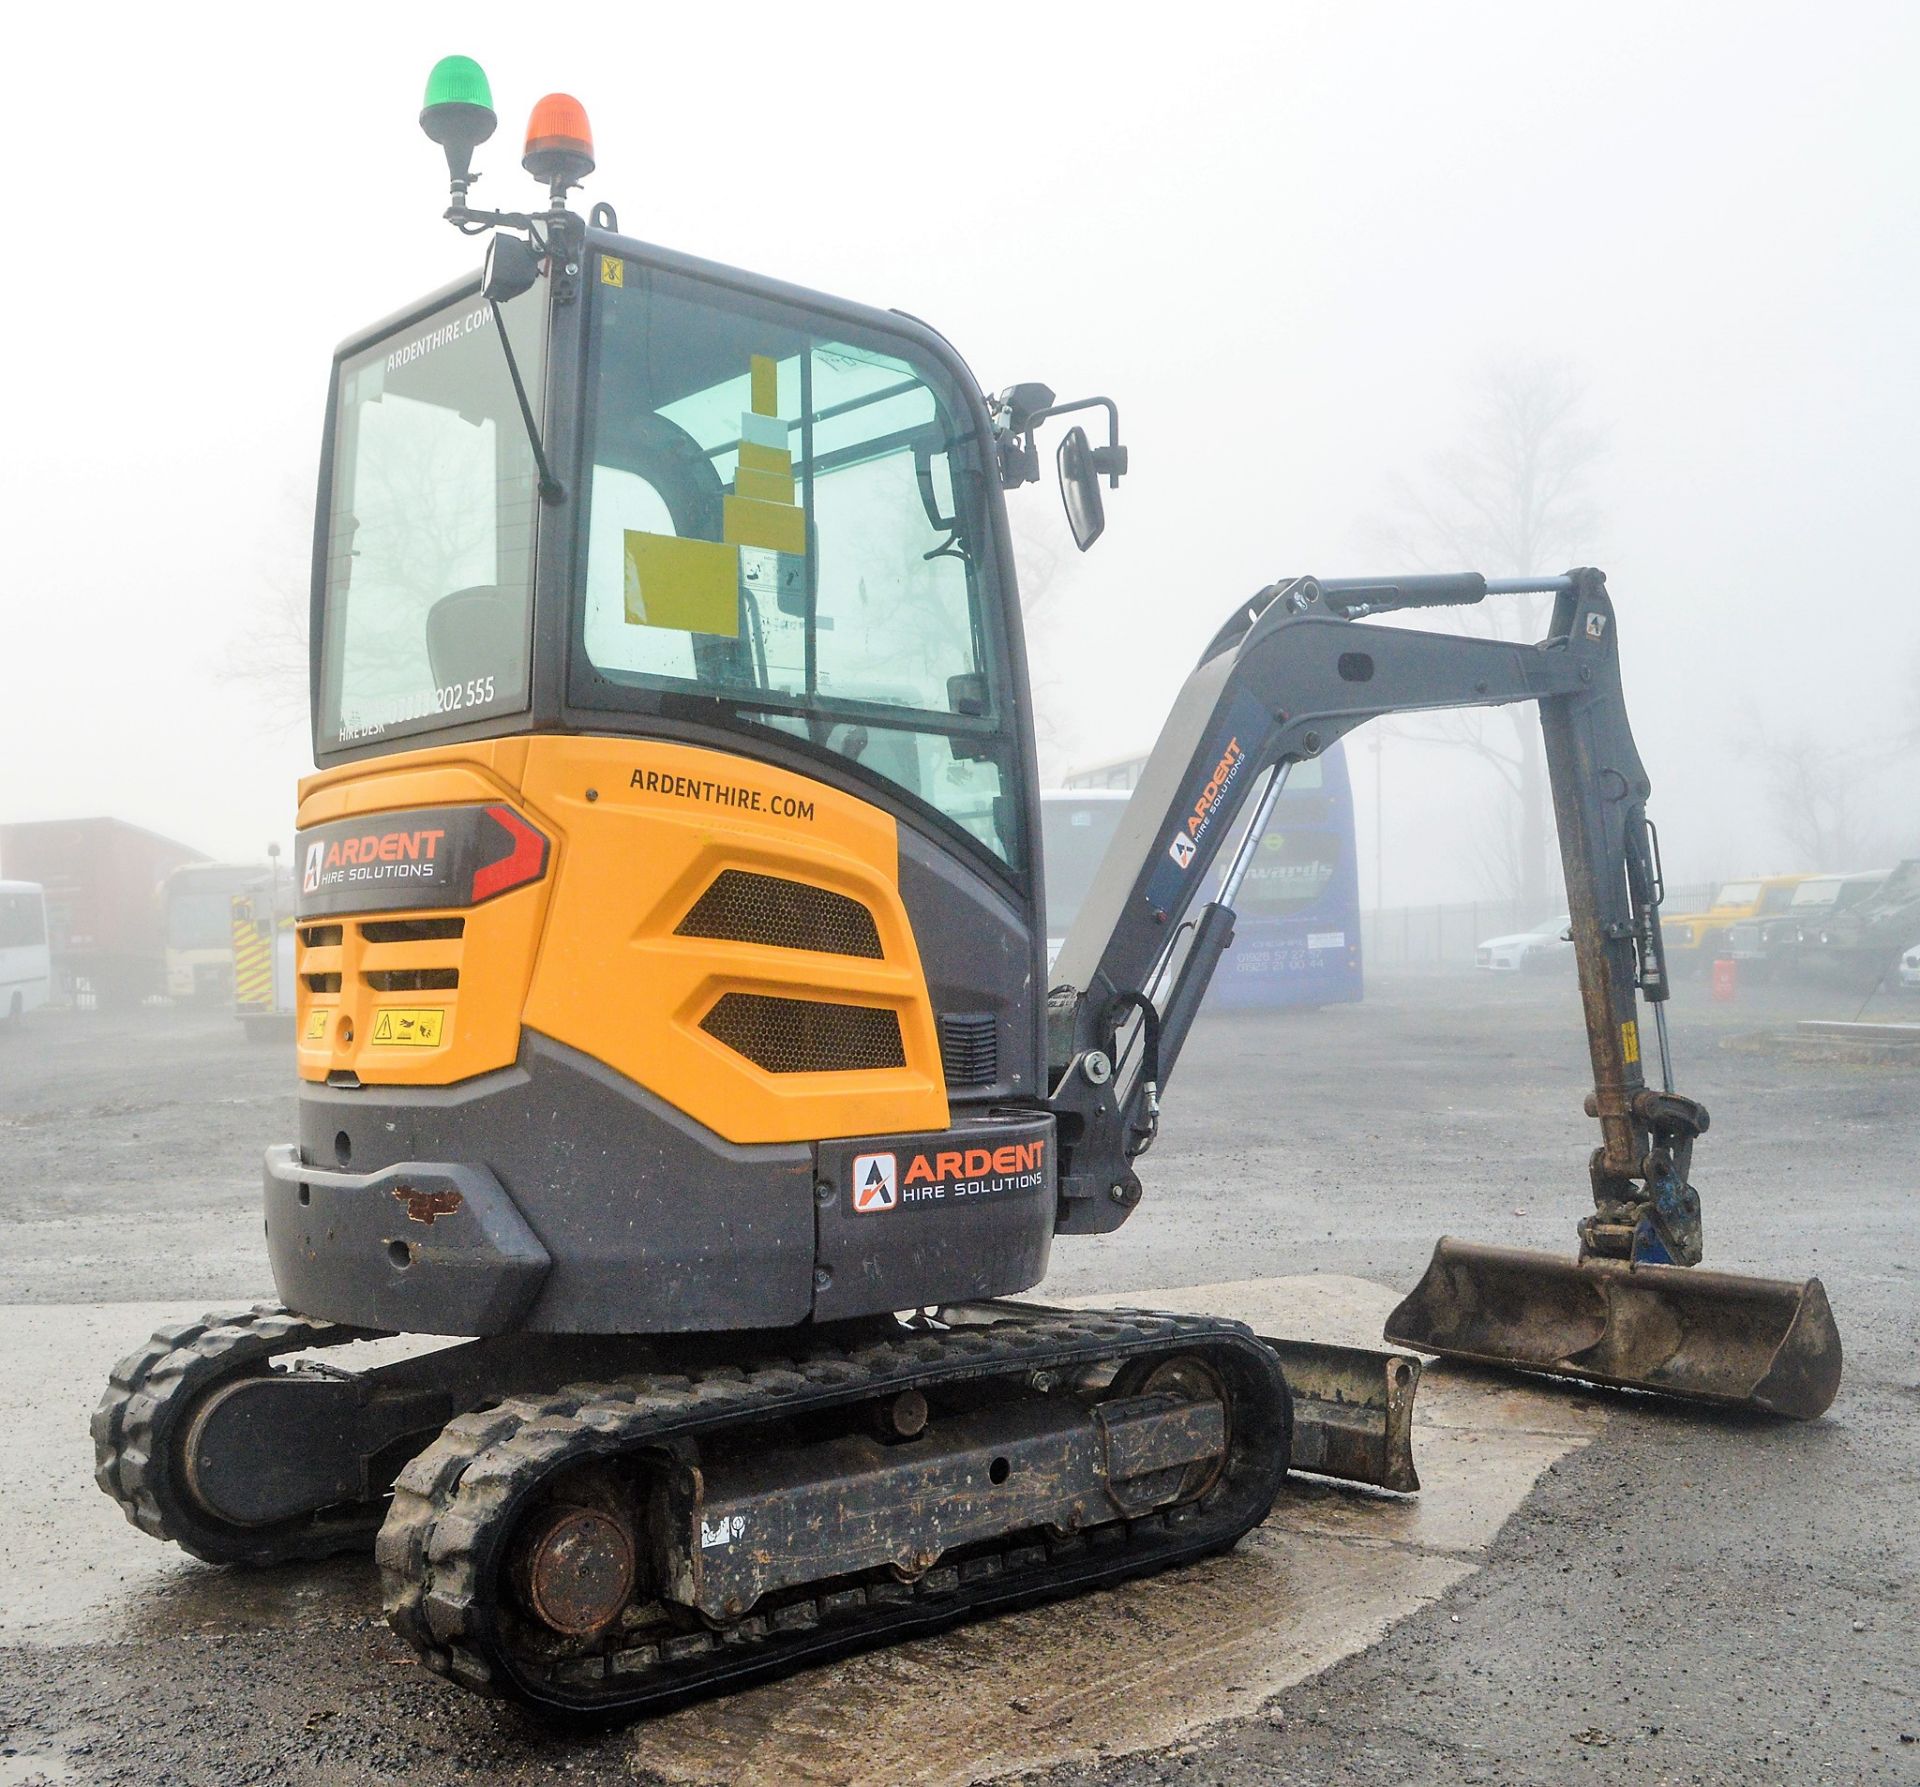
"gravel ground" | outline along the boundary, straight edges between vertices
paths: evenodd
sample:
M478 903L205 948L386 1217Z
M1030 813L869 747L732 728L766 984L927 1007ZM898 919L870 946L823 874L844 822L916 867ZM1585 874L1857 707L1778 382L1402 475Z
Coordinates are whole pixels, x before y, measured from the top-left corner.
M1679 1083L1714 1112L1696 1159L1714 1265L1824 1278L1848 1345L1847 1379L1831 1417L1806 1428L1682 1412L1627 1398L1598 1439L1551 1470L1498 1539L1484 1568L1360 1655L1280 1696L1259 1718L1219 1727L1173 1750L1030 1776L1054 1786L1164 1782L1920 1782L1920 1544L1911 1515L1920 1479L1920 1314L1911 1244L1920 1207L1920 1064L1833 1060L1769 1040L1796 1004L1786 993L1716 1007L1690 986L1675 1003ZM1565 1250L1584 1195L1583 1043L1575 998L1559 982L1378 976L1365 1005L1309 1014L1233 1015L1200 1026L1173 1088L1142 1211L1116 1237L1061 1243L1047 1289L1063 1295L1321 1270L1410 1285L1442 1231ZM317 1611L295 1630L218 1634L189 1630L0 1650L0 1787L42 1779L154 1783L634 1781L621 1736L559 1737L426 1679L346 1585L366 1568L350 1562L300 1573ZM117 1018L45 1013L0 1043L0 1303L244 1300L267 1290L258 1226L257 1152L293 1128L283 1053L247 1044L225 1018L154 1010Z

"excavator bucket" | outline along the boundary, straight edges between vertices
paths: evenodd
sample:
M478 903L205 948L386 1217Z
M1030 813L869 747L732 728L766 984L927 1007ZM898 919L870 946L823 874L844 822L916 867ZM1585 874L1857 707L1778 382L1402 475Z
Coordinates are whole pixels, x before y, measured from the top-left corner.
M1424 1353L1804 1419L1819 1417L1835 1398L1841 1375L1842 1345L1820 1280L1794 1282L1594 1257L1577 1263L1549 1253L1472 1244L1443 1236L1420 1283L1387 1319L1385 1339Z

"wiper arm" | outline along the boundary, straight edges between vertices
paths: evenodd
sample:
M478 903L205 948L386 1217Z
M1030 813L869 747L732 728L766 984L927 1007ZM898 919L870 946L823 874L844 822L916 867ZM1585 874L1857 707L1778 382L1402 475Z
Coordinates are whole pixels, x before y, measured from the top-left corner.
M498 337L501 343L510 377L539 475L538 487L542 499L550 505L563 501L565 492L551 470L505 325L499 300L488 298Z

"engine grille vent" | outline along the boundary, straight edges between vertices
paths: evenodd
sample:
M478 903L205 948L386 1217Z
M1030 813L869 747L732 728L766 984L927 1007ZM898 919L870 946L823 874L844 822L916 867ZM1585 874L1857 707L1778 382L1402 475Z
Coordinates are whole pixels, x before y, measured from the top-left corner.
M405 969L363 971L362 978L373 990L381 992L400 992L456 989L459 984L459 970L450 968L413 968Z
M838 893L797 881L729 868L716 877L676 928L676 935L746 942L829 954L880 959L883 953L872 914L864 904Z
M365 921L358 926L363 937L368 943L390 943L457 939L463 936L465 920L461 917Z
M994 1014L990 1013L947 1013L940 1016L938 1022L939 1041L945 1079L949 1087L975 1087L991 1085L998 1077L997 1052L997 1026Z
M701 1028L769 1073L795 1073L876 1070L906 1065L897 1013L887 1008L793 999L735 992L723 995L701 1021Z

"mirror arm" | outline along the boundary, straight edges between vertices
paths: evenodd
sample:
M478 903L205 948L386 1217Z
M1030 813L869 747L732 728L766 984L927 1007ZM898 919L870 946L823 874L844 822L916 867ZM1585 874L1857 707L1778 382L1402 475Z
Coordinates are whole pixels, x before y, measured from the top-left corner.
M1039 423L1051 418L1092 408L1104 408L1109 421L1109 442L1106 447L1093 449L1091 460L1094 472L1108 474L1110 488L1117 489L1120 477L1128 471L1128 450L1119 442L1117 405L1110 397L1096 396L1052 406L1030 414L1024 419L1029 436Z

